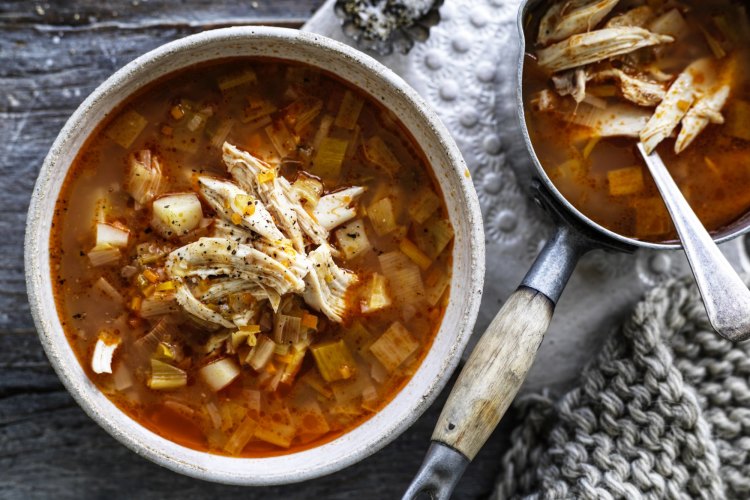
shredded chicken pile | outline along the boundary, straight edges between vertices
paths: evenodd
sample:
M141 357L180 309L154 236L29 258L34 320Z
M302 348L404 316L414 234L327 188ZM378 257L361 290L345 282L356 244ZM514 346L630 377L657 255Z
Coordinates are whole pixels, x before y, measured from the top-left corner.
M288 180L279 174L277 168L226 142L223 147L223 159L231 180L201 175L197 180L201 195L216 213L213 236L201 238L174 251L168 257L166 268L169 277L177 283L176 300L184 310L210 328L246 326L260 310L260 304L266 299L276 312L284 295L290 293L301 295L308 305L324 314L332 321L341 322L346 312L346 292L358 279L355 274L339 267L333 260L338 251L328 244L329 230L354 218L356 212L351 206L364 191L360 186L322 196L314 211L309 212L296 196ZM232 293L249 292L256 300L255 305L242 313L231 313L221 307L222 300Z
M607 19L620 0L567 0L554 3L541 18L537 41L540 48L536 52L539 66L550 73L555 91L545 90L535 97L534 104L538 110L559 114L568 121L591 128L592 134L601 137L624 136L638 138L650 153L665 139L672 136L681 125L675 141L675 152L680 153L688 147L709 123L723 124L722 109L728 100L737 65L735 58L721 62L714 58L703 58L694 62L678 75L664 74L655 63L664 44L678 43L688 28L679 8L673 6L662 13L644 3ZM592 82L598 84L607 83L615 86L624 104L612 106L602 99L587 92L587 85ZM575 106L566 103L565 96L572 96Z

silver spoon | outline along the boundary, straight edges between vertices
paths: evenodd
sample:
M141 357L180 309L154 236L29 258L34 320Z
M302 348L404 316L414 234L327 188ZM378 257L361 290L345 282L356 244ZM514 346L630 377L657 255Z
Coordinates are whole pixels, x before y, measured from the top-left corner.
M684 197L657 152L647 153L643 144L639 142L638 148L646 163L669 212L676 228L703 300L711 324L721 336L732 341L744 340L750 337L750 291L721 252Z

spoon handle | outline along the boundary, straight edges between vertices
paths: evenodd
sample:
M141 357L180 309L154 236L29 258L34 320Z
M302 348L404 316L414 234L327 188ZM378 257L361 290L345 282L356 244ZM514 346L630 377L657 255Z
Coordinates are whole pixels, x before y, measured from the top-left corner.
M690 206L670 174L658 153L647 154L642 143L638 143L638 148L642 155L660 192L676 228L703 299L710 323L721 336L731 341L739 341L750 338L750 291L724 256Z

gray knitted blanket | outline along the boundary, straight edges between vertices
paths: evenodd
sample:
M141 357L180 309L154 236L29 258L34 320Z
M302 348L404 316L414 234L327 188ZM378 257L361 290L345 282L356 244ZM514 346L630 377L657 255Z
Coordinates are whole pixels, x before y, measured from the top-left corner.
M649 292L630 317L606 342L601 352L582 373L579 386L555 400L547 394L526 395L516 402L521 424L512 432L511 447L502 459L502 470L492 498L607 499L667 498L750 499L750 341L735 345L718 337L711 329L698 293L691 278L670 282Z

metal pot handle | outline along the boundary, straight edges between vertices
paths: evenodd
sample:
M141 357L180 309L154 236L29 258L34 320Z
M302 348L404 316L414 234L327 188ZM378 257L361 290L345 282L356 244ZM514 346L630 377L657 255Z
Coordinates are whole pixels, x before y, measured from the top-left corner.
M423 498L437 500L448 499L467 466L492 433L522 385L551 320L555 305L580 257L591 248L590 243L567 225L560 225L554 236L545 246L520 286L507 300L477 344L462 371L444 407L432 436L432 443L420 470L404 496L404 500Z

